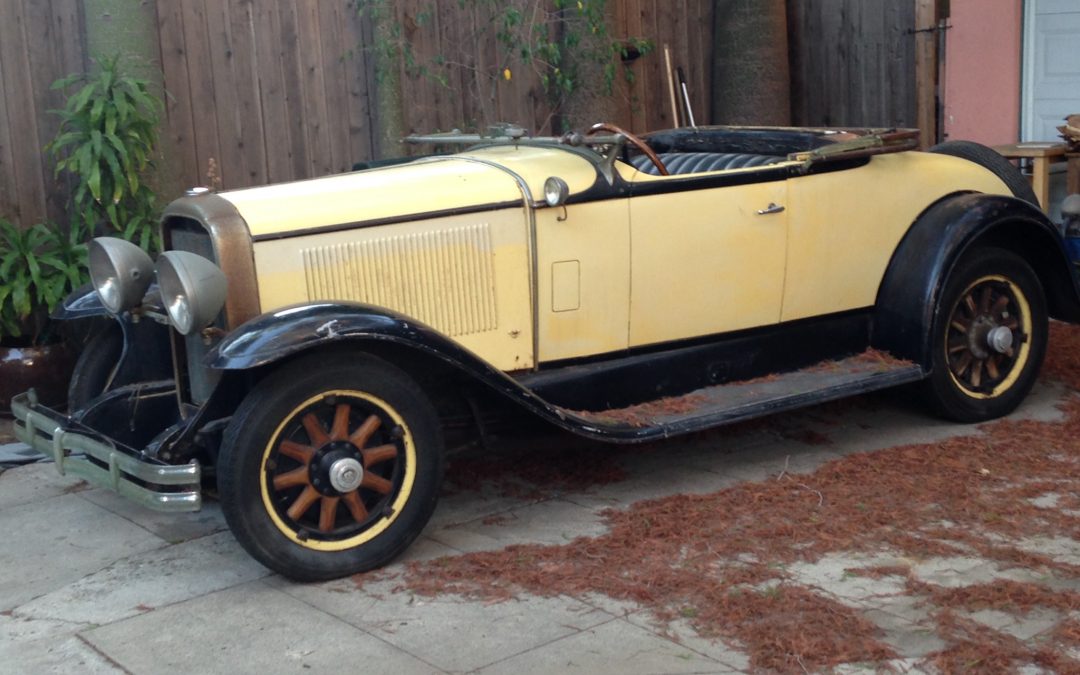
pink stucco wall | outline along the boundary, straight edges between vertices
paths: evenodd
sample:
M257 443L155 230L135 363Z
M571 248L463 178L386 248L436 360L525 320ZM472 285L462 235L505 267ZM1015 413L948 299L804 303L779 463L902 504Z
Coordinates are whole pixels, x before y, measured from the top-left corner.
M947 31L944 73L944 131L948 140L971 140L990 145L1016 142L1019 138L1019 123L1021 90L1022 0L952 0L949 24L953 27Z

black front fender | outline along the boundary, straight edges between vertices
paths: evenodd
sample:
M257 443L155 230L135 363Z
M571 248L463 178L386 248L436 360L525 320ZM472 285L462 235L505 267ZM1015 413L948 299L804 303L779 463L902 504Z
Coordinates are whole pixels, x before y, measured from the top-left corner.
M417 350L435 358L536 410L554 415L553 408L500 370L492 366L475 354L434 329L409 317L381 307L351 302L326 302L291 306L252 319L235 329L207 355L206 364L211 368L230 371L248 370L271 364L302 352L337 344L369 342L391 343Z
M1074 321L1080 318L1080 289L1058 230L1043 213L1028 203L1009 197L980 194L962 194L943 199L928 209L911 227L895 251L878 292L871 344L896 356L929 367L931 330L939 296L952 270L967 249L976 245L991 245L1012 250L1026 259L1040 277L1054 317Z

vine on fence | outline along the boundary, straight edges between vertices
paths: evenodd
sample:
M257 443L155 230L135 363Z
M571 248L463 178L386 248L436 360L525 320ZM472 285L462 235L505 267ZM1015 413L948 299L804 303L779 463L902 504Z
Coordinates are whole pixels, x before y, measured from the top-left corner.
M619 67L629 54L642 55L654 49L651 41L635 38L623 40L613 38L608 26L607 0L457 0L453 16L461 37L458 44L443 48L432 57L420 57L414 43L422 31L439 30L436 1L420 2L415 13L398 14L399 0L351 0L350 4L363 17L371 19L378 27L374 44L366 47L378 55L377 81L384 86L391 78L387 70L400 67L411 77L424 77L450 89L454 69L468 73L466 80L475 83L471 91L459 93L472 96L475 108L490 122L498 84L519 77L522 70L534 71L550 104L554 126L561 126L569 104L577 99L612 96L620 70L627 82L633 83L633 73L628 66ZM493 41L497 55L495 62L480 64L471 57L475 45ZM478 120L460 120L467 126L475 125Z

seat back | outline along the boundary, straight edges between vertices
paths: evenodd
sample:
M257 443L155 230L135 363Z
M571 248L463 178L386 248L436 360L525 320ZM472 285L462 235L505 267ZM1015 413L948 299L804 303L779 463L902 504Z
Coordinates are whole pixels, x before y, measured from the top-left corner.
M780 156L738 153L690 152L688 153L661 153L657 155L664 164L671 175L679 175L764 166L784 161L785 157ZM630 161L640 171L653 175L660 175L658 169L646 155L638 155Z

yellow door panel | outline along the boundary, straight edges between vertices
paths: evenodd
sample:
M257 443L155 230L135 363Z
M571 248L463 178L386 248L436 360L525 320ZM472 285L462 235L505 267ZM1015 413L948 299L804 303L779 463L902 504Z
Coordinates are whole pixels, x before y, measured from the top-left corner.
M772 205L783 206L786 200L786 182L782 180L754 184L631 198L631 273L630 346L639 346L773 324L779 320L785 272L786 211L758 214Z
M991 173L970 162L945 155L908 152L876 156L864 167L791 178L788 182L789 247L786 288L784 294L782 319L786 321L871 306L875 303L877 292L892 254L909 227L930 204L958 189L1001 194L1010 194L1002 182ZM905 182L902 186L895 183L900 175Z
M630 283L630 254L628 200L620 199L573 205L565 209L559 208L542 208L535 211L538 271L538 357L541 362L579 357L622 350L627 348Z
M254 250L262 311L267 312L289 304L325 300L357 301L392 309L430 325L502 370L518 370L534 366L527 215L519 208L256 242Z

